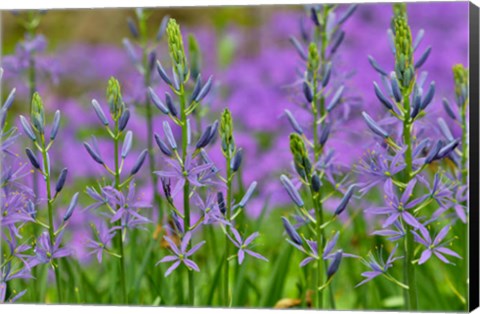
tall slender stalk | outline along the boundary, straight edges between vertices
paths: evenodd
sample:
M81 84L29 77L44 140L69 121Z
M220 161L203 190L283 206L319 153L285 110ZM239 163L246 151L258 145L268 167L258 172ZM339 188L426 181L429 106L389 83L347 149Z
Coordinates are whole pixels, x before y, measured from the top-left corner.
M49 227L48 229L50 241L50 246L54 247L56 240L53 217L53 205L52 207L53 200L51 196L51 181L50 166L48 163L48 151L47 146L45 141L45 137L42 133L41 140L41 151L43 159L43 168L46 185L48 214ZM58 302L62 304L62 294L61 281L59 269L59 264L52 261L53 266L55 273L55 277L57 292Z
M404 261L404 284L410 288L408 290L404 288L405 305L408 310L417 310L417 298L416 281L415 268L412 264L414 257L414 242L413 235L411 232L412 229L409 224L405 223L404 226L406 234L404 238L404 250L405 254ZM404 104L403 139L404 143L407 147L405 153L405 161L406 165L405 172L405 178L404 183L407 184L411 179L413 169L412 154L412 144L411 140L412 124L410 113L411 108L410 103L410 92L408 91L403 94Z
M126 283L125 266L125 261L123 239L123 235L121 223L121 219L117 220L115 224L119 229L115 236L117 249L118 249L120 254L119 261L119 271L121 291L121 303L128 304L128 299ZM121 133L119 127L118 119L116 119L115 124L114 135L115 133L114 142L114 157L115 167L114 171L115 175L115 189L120 191L120 175L119 152L119 138ZM117 211L119 208L117 205Z
M181 116L182 144L182 158L183 172L188 171L185 167L187 158L188 140L188 131L186 105L186 95L184 83L182 82L180 85L179 95ZM187 231L191 229L190 204L190 184L187 179L183 188L183 194L184 216L185 214L184 223L184 229ZM193 272L187 269L188 277L188 300L190 305L194 306L195 296L194 276ZM190 242L187 249L190 249L191 245Z
M226 257L224 273L224 305L228 307L230 304L230 288L229 279L230 275L229 266L229 260L231 243L227 235L228 233L228 226L224 226L227 230L225 234L225 251ZM227 221L230 221L232 213L231 214L232 191L232 176L230 164L231 162L231 155L228 149L226 157L226 168L227 172L226 176L227 184L227 191L226 210L225 217Z

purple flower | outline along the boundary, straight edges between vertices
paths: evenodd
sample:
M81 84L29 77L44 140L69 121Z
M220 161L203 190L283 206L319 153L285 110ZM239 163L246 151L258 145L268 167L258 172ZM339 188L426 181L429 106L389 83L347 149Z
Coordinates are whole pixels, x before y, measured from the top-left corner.
M403 158L404 149L397 152L395 156L391 157L387 154L384 148L377 144L373 150L369 150L362 160L359 163L355 169L355 171L361 174L359 183L360 191L363 194L367 193L371 188L380 184L383 184L387 181L391 181L392 177L404 169L405 165Z
M416 179L412 179L408 184L399 200L396 194L395 194L392 181L388 181L384 183L385 201L387 206L367 209L367 211L377 215L385 214L389 216L383 224L383 228L387 227L391 225L400 218L410 225L416 228L420 224L418 221L408 210L413 208L424 201L427 196L425 196L409 201L412 195L416 182Z
M220 223L226 225L230 224L225 218L221 212L217 203L217 197L215 193L210 193L206 196L205 201L196 192L193 196L193 200L197 206L203 213L203 224L207 225L211 224Z
M96 202L90 205L84 209L85 211L90 210L95 210L99 208L104 205L108 204L109 199L107 195L102 188L99 194L94 188L88 187L86 189L87 194L96 201Z
M31 256L23 253L28 251L32 248L29 245L25 244L18 244L17 239L18 238L14 235L11 236L11 240L7 238L7 237L4 233L2 236L7 243L9 247L10 251L10 255L17 258L29 269L31 268L30 267L28 263L28 260Z
M184 167L183 167L177 162L170 160L166 160L174 170L170 171L155 171L155 175L156 174L163 178L173 178L177 179L172 195L173 197L180 192L184 185L187 180L191 185L199 187L203 185L199 180L199 178L203 172L210 170L213 166L211 164L207 164L195 165L192 161L191 155L188 155L186 159Z
M108 252L108 247L112 239L114 238L115 234L114 228L109 229L106 223L102 221L99 226L96 230L97 240L90 239L86 246L91 249L88 255L96 254L97 259L100 264L102 261L103 252L106 251Z
M372 232L373 235L377 235L389 237L388 240L393 242L398 240L404 237L405 236L405 232L404 228L401 223L398 220L393 223L393 226L395 226L395 229L385 229Z
M234 236L234 238L230 237L231 236L227 234L228 237L235 246L239 249L237 254L238 258L238 263L241 265L244 259L246 253L251 256L255 258L263 260L268 262L268 259L261 255L248 249L248 247L259 235L258 231L252 234L244 240L242 238L239 233L235 228L231 228L231 230Z
M434 239L432 239L426 227L421 224L418 229L420 233L413 231L415 241L425 246L427 249L423 251L420 258L418 262L420 264L424 263L432 257L432 253L445 263L452 264L443 254L449 255L461 259L459 255L450 249L445 247L450 241L443 241L448 232L450 228L450 225L447 225L441 229Z
M137 200L135 194L135 183L133 180L129 185L128 193L126 196L121 192L110 186L104 187L103 191L108 199L108 204L116 211L111 218L111 222L115 222L121 219L122 221L122 227L127 227L126 224L132 218L138 223L147 223L149 220L145 217L140 215L138 211L143 208L149 208L152 206L150 204Z
M169 276L182 262L188 269L192 269L199 272L200 270L197 264L187 257L193 256L192 255L205 244L205 240L195 245L194 247L187 251L187 248L190 242L191 238L191 232L187 232L182 240L181 244L179 249L175 243L170 237L166 236L164 238L168 243L172 252L175 254L166 256L162 259L156 264L167 262L174 262L167 270L165 273L165 277Z
M368 260L363 259L362 261L365 265L371 269L370 271L364 272L360 275L367 278L355 286L357 287L366 283L378 276L386 274L389 268L391 268L396 260L403 258L404 257L394 257L397 249L398 245L395 245L387 260L388 261L384 261L382 256L382 250L380 250L380 253L377 259L370 251L367 257Z
M35 256L31 258L29 264L30 268L40 264L46 264L51 262L55 259L63 258L70 255L71 251L66 248L60 248L61 241L63 233L64 232L60 232L57 236L53 245L52 245L50 240L50 236L48 232L44 232L39 236L35 250Z
M302 246L295 243L287 239L288 242L304 253L309 256L301 261L300 267L304 267L311 262L319 259L318 246L317 241L308 240L306 241L308 250L307 250ZM338 240L339 236L339 232L337 232L332 238L331 240L327 242L324 248L322 255L322 260L330 260L335 259L335 256L338 255L340 250L332 252ZM358 256L342 252L341 253L342 258L347 257L358 258Z
M6 295L7 286L5 282L0 282L0 304L5 303L6 303ZM13 303L21 297L27 292L27 290L23 290L15 295L14 297L10 298L7 302L9 303Z
M324 251L323 252L322 257L324 260L333 259L337 253L339 251L335 252L332 252L336 245L339 237L340 233L337 231L330 241L328 241L325 245ZM358 258L358 256L351 254L342 252L342 257L345 257Z

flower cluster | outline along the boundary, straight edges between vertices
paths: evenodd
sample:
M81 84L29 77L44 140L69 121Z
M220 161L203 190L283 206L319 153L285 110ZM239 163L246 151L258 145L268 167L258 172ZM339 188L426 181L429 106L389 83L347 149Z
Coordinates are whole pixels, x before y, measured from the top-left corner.
M310 113L310 124L302 127L291 112L286 109L285 113L294 131L290 136L290 148L293 158L293 165L298 177L293 183L285 174L281 176L282 183L297 209L297 219L304 221L301 225L308 229L312 240L300 236L296 228L283 216L283 223L291 244L308 256L299 265L303 267L313 261L317 262L312 268L317 277L313 290L318 292L315 299L317 307L321 308L323 301L322 290L329 286L330 304L335 309L335 301L331 282L340 265L342 257L351 255L343 253L341 249L333 253L331 252L337 241L339 233L327 243L325 228L345 211L354 193L355 185L346 187L340 173L336 172L333 162L334 150L328 150L327 143L333 132L337 118L334 114L336 107L346 106L345 85L337 78L338 74L335 65L335 56L345 36L342 26L355 11L357 5L351 5L337 18L338 11L335 6L323 5L309 8L310 19L314 26L312 35L305 33L303 40L309 44L307 53L301 43L293 37L290 39L304 63L305 70L301 70L300 83L304 99L301 103L303 109ZM324 204L332 195L340 192L343 196L334 211L332 219L326 221L324 215ZM297 187L304 187L311 203L305 203ZM319 252L317 248L324 248L323 252ZM308 210L308 206L314 207L312 211Z
M429 109L435 105L434 97L436 89L433 81L427 85L427 71L419 73L422 66L426 63L431 52L430 46L418 55L414 54L422 41L425 32L421 29L415 39L412 38L405 5L398 4L394 6L394 16L388 33L391 50L395 58L394 71L388 72L370 56L369 61L380 76L384 91L374 82L374 91L379 102L385 107L385 112L394 118L388 117L379 122L364 112L365 123L378 140L375 148L361 162L357 170L367 179L361 184L365 193L376 185L384 191L385 205L380 207L374 206L365 211L385 218L382 225L383 230L375 231L374 234L389 237L388 241L396 243L387 262L380 264L373 260L366 265L372 270L363 274L367 279L358 285L364 284L380 274L406 289L405 304L409 309L417 310L417 298L415 273L417 266L425 263L434 254L442 261L450 263L442 254L461 258L458 254L444 246L452 240L444 241L452 223L451 216L443 214L453 208L465 222L465 215L460 203L455 200L454 191L458 185L449 174L442 172L432 164L448 159L455 159L456 149L462 140L453 137L445 124L440 122L446 140L431 138L425 135L425 128L431 127L425 121L431 113ZM393 258L399 241L402 241L404 264L404 282L399 282L386 272L397 258ZM429 230L434 229L434 222L445 225L433 240ZM457 98L463 104L467 99L464 86L458 88ZM416 243L426 248L416 260ZM454 116L450 107L444 99L445 108ZM458 74L458 69L455 75L464 77L465 74ZM457 82L466 81L457 78Z
M127 289L125 281L125 263L124 244L128 230L139 228L151 221L141 214L140 210L152 207L148 203L140 201L135 192L135 176L141 169L147 157L148 152L145 148L136 158L126 176L122 176L125 161L130 154L133 146L133 131L126 131L130 117L130 111L123 100L120 83L113 76L108 82L106 97L110 114L108 119L101 105L96 99L92 100L92 106L107 135L113 143L114 157L110 163L104 159L100 151L97 139L93 136L91 144L84 141L85 150L93 160L104 168L110 178L103 184L98 181L98 187L88 187L86 192L95 202L85 209L95 212L106 220L93 226L94 238L90 239L88 245L91 254L96 254L98 261L102 263L102 253L107 253L120 259L119 272L121 279L121 302L127 303ZM123 140L122 147L119 143Z
M196 113L211 90L213 83L213 78L203 81L195 56L198 52L196 45L189 45L194 48L191 66L186 56L180 27L174 19L170 19L166 28L167 39L172 68L172 75L168 75L162 64L157 60L157 71L162 80L170 89L174 96L167 91L164 102L153 89L149 90L151 101L162 113L168 116L175 126L179 127L181 132L181 142L177 141L169 121L163 121L163 137L158 134L154 136L157 144L164 157L166 166L163 170L155 172L161 179L166 200L169 206L174 228L170 228L170 234L165 236L168 245L175 255L163 257L160 262L175 262L165 273L166 277L182 263L190 270L200 271L193 259L193 255L206 241L202 241L191 249L191 240L198 227L216 224L221 226L226 238L226 258L224 276L224 301L226 306L230 304L229 281L230 273L228 264L231 258L230 241L237 249L238 263L243 264L245 253L259 259L267 260L262 256L252 251L250 246L259 233L254 233L245 239L241 236L239 227L235 225L235 219L239 217L255 189L256 182L252 183L238 203L234 201L232 184L234 177L240 170L243 155L242 149L237 147L233 133L233 119L228 108L223 111L220 121L216 120L202 129L201 118L189 119ZM224 177L219 169L213 164L206 150L218 137L220 132L221 147L225 162L226 173ZM189 302L194 305L194 291L193 274L189 271ZM200 211L200 217L194 223L192 210L196 206ZM183 212L175 200L180 194L182 196ZM175 237L181 239L180 249L174 242ZM192 130L201 130L198 134Z

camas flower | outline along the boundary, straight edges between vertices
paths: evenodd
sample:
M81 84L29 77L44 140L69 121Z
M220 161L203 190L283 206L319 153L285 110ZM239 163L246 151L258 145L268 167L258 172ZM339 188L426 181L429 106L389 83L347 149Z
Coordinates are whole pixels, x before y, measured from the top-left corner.
M318 245L316 241L306 240L307 250L302 246L287 239L288 242L294 246L299 250L308 255L307 257L300 262L300 267L304 267L312 261L320 259L318 249ZM358 258L358 256L352 254L346 253L340 250L333 252L334 247L335 247L339 237L339 231L332 238L332 239L327 242L324 248L322 255L322 260L330 260L335 259L336 255L338 259L338 254L341 254L342 258L347 257Z
M396 154L392 159L380 145L376 145L373 150L369 150L359 163L355 167L355 171L361 174L359 177L360 181L358 185L360 193L363 194L367 193L370 189L378 185L383 184L388 181L391 181L393 176L400 172L405 168L405 164L403 160L404 148L396 153Z
M86 246L90 249L89 255L95 254L99 263L102 263L102 258L104 251L108 250L108 247L112 239L114 238L115 234L114 228L109 229L106 223L102 221L99 226L96 230L97 240L89 239L89 240Z
M66 248L60 248L63 232L60 232L57 236L53 245L51 245L50 236L48 232L44 232L39 236L35 250L35 256L31 258L29 264L30 268L40 264L46 264L51 262L55 259L63 258L70 255L71 251Z
M172 192L173 197L181 191L184 186L187 180L191 185L199 187L203 185L199 180L199 178L204 172L208 171L212 168L212 164L207 164L195 165L192 160L192 155L187 155L184 167L181 166L178 162L168 159L166 160L173 169L170 171L155 171L155 175L156 174L163 178L171 178L178 179Z
M149 208L152 206L146 202L141 201L136 199L135 192L135 183L133 180L129 185L128 193L126 196L121 192L110 186L104 187L103 191L108 199L108 204L116 211L111 218L111 222L115 222L121 219L122 221L122 225L125 229L126 226L125 223L129 221L132 216L136 223L134 224L141 223L141 222L145 223L149 221L146 217L140 215L138 211L143 208Z
M393 242L398 240L404 237L405 236L405 232L404 228L401 223L398 220L393 223L394 228L396 229L385 229L372 232L372 235L378 235L382 236L389 237L388 240Z
M396 245L393 249L386 261L384 261L382 255L382 251L381 249L377 260L371 251L368 255L366 259L362 259L362 261L365 265L371 269L370 271L364 272L360 275L367 278L355 286L357 287L366 283L379 276L387 273L388 269L392 267L394 262L399 259L404 257L394 257L398 246Z
M412 231L415 241L421 244L427 248L423 251L418 261L419 265L424 263L431 258L432 254L436 256L443 262L448 264L452 264L444 255L449 255L458 258L462 258L456 253L445 246L451 241L443 241L447 234L450 228L450 225L447 225L441 229L434 239L432 239L429 232L425 226L420 225L418 229L420 232L420 234L414 231Z
M205 240L195 245L194 247L187 251L187 248L190 242L191 238L191 232L187 232L182 240L180 247L180 249L170 237L166 236L164 238L169 245L171 250L174 254L166 256L158 262L156 264L167 262L174 262L167 270L165 273L165 277L169 276L182 262L188 269L192 269L198 272L200 270L197 264L187 257L193 256L192 255L205 244Z
M225 217L221 212L218 206L216 194L210 193L205 197L205 202L197 192L193 196L193 200L197 206L203 213L203 224L208 225L210 224L221 223L225 225L230 224L225 218Z
M248 249L248 247L259 235L258 231L252 234L244 240L242 238L238 231L234 228L233 227L230 229L234 236L234 238L230 237L231 236L227 234L228 237L233 244L239 249L237 254L238 258L238 263L241 265L244 259L246 253L251 256L255 258L263 260L268 262L268 259L261 255Z
M415 228L420 224L418 221L408 210L412 209L424 201L427 196L420 197L411 201L409 201L416 183L416 179L412 179L408 184L399 200L394 190L392 181L388 181L384 183L385 201L387 206L367 209L368 212L378 215L384 214L390 215L386 220L383 225L384 228L391 225L400 218L407 223Z

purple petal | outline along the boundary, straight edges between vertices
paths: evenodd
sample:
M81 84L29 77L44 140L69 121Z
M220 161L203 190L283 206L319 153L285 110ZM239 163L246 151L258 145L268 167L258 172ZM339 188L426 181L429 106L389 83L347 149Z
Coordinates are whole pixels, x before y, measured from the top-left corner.
M199 272L200 270L197 264L191 260L187 259L184 259L183 261L185 265L191 269L193 269L195 271Z
M184 187L185 183L185 179L182 177L183 178L179 178L172 192L172 197L175 197L181 190Z
M387 180L384 184L384 191L387 198L392 199L394 198L393 185L392 181L391 180Z
M408 212L404 211L403 213L402 211L402 218L403 218L405 222L414 227L417 228L420 224L413 215L412 215Z
M430 260L431 254L432 256L432 251L430 249L426 249L428 250L423 251L419 260L418 264L422 264L426 262L429 258Z
M177 178L179 175L179 173L171 171L155 171L154 173L158 175L159 176L167 178Z
M241 237L239 233L235 228L231 228L231 230L233 234L235 237L235 238L239 244L242 244L243 242Z
M450 229L450 225L445 225L447 226L444 226L435 238L433 242L433 245L436 246L444 239Z
M444 254L450 255L451 256L456 257L461 259L462 257L455 252L448 248L442 247L438 247L440 248L435 248L434 251L440 252Z
M192 168L189 173L193 175L196 175L204 171L208 170L213 166L210 164L205 164Z
M247 238L244 243L245 246L248 246L253 240L259 236L259 234L260 233L256 232L254 233Z
M458 205L454 205L453 207L457 215L462 222L465 223L467 222L467 219L464 208L462 206Z
M177 246L171 238L167 236L164 237L164 238L168 243L172 251L177 255L181 255L181 253L178 248Z
M258 259L263 260L268 262L268 259L258 253L254 252L250 250L246 249L245 252L251 256Z
M180 260L178 260L170 267L169 267L165 273L165 277L169 276L180 264Z
M160 263L168 262L172 262L178 260L179 258L177 256L169 255L167 256L166 256L158 262L155 264L158 265Z
M447 259L440 253L436 250L435 249L434 253L439 259L445 263L449 264L453 264Z
M428 243L421 237L416 232L412 231L412 232L414 236L414 240L419 243L420 243L425 246L427 247L431 244Z
M240 249L238 252L238 259L239 265L241 265L244 259L245 255L245 253L243 249Z
M417 181L415 180L417 179L414 179L410 181L405 189L400 201L404 204L408 204L407 203L409 199L412 195L414 193L412 193Z
M427 229L425 226L420 224L418 227L423 237L426 241L428 244L425 246L429 246L432 242L429 231Z
M305 258L305 259L301 261L300 266L300 267L304 267L305 266L309 263L315 259L312 257L309 257Z
M183 255L186 251L191 239L191 232L187 232L184 236L183 240L182 238L181 247L180 249L181 251Z
M206 241L203 241L197 244L186 253L186 256L190 256L192 255L206 243Z
M398 212L391 215L387 218L382 226L384 228L385 228L393 224L399 218L400 214Z
M390 214L396 211L391 208L392 207L373 207L365 210L366 212L378 215L383 214Z
M337 242L339 236L339 232L337 232L332 239L328 242L327 243L325 247L323 255L324 257L330 253L335 246Z

